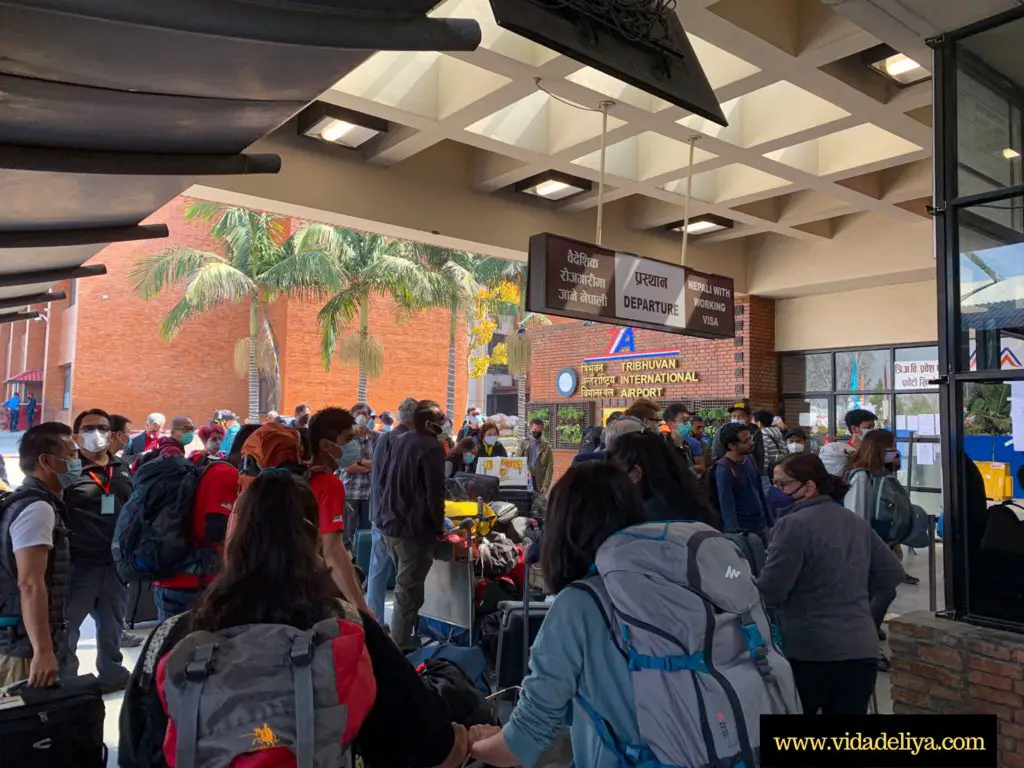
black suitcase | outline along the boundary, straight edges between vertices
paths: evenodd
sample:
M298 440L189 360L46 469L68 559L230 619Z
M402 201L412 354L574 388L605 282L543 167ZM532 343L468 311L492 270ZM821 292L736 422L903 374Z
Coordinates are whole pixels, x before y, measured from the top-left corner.
M457 472L452 476L466 491L468 499L474 501L481 498L487 504L498 499L500 482L498 477L465 472Z
M504 601L499 603L500 619L495 666L496 689L501 690L518 687L529 672L529 660L531 647L547 614L549 606L546 602L531 602L531 594L529 586L529 564L524 567L523 582L523 601ZM524 615L528 615L529 620L524 622Z
M48 689L32 688L18 684L7 689L8 695L20 696L25 704L0 710L0 766L35 768L106 768L107 750L103 742L104 706L98 680L91 674L63 682L57 687Z

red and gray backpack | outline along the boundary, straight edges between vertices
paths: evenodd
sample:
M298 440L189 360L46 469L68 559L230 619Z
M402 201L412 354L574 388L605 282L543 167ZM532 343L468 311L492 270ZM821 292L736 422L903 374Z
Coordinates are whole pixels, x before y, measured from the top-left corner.
M271 624L244 625L216 633L200 631L189 634L158 663L156 678L159 695L169 719L163 749L168 768L338 768L352 765L350 747L375 700L376 686L360 619L346 608L346 616L324 620L305 631L290 626Z

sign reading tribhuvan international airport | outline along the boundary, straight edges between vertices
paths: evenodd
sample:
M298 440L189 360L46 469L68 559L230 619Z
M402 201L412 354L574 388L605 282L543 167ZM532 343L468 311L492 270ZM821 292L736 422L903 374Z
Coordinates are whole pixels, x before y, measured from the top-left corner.
M664 396L667 385L698 383L697 371L685 369L679 359L679 348L637 351L633 327L626 327L612 332L612 341L604 355L583 358L580 395L585 398L660 398ZM620 364L621 370L617 373L611 364Z
M733 279L616 251L547 233L530 237L527 308L534 312L711 338L726 338L735 336Z

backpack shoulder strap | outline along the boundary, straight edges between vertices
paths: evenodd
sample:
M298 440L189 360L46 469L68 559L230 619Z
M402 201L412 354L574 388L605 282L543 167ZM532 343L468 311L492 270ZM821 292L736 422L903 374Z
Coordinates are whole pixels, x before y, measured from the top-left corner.
M628 658L628 654L622 646L620 638L613 622L614 608L606 588L600 575L594 574L572 583L568 587L587 593L596 604L616 648L623 658Z
M141 671L140 684L143 690L148 690L151 686L155 677L157 664L164 654L166 646L170 646L169 640L173 639L176 634L174 631L181 620L189 616L188 612L170 617L157 627L148 639L141 655Z

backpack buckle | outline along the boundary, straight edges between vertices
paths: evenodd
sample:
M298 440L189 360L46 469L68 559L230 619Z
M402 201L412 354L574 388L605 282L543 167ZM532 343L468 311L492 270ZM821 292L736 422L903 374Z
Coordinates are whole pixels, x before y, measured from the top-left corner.
M290 659L293 665L297 667L302 667L310 665L313 659L314 636L312 632L303 632L295 637L290 652Z
M196 683L201 682L210 676L213 671L213 654L216 649L217 645L204 645L195 649L191 659L185 668L185 673L186 681Z

